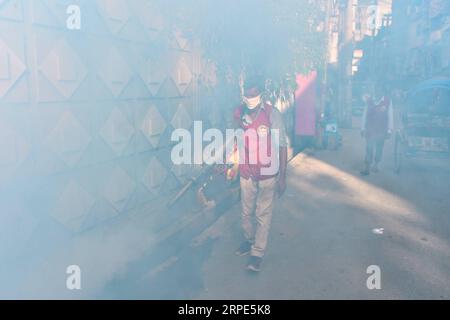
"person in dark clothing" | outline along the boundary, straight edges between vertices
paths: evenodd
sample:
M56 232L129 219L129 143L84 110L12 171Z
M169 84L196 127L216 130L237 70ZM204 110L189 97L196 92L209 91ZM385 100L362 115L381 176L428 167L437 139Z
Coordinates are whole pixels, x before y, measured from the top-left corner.
M365 166L360 175L366 176L369 175L371 171L375 173L379 171L379 165L382 159L385 140L391 137L394 128L393 115L392 100L384 93L378 101L374 101L373 97L366 95L364 99L366 103L366 107L363 116L363 120L361 132L362 136L366 139L366 147Z

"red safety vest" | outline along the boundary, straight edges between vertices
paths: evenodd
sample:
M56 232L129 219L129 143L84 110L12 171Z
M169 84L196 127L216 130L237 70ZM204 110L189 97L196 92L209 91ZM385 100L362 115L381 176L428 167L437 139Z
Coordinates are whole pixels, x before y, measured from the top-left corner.
M250 130L255 130L256 135L252 134L245 135L244 150L244 158L239 166L240 176L246 179L252 178L253 180L257 181L269 179L277 176L277 174L271 175L264 175L261 173L261 169L270 167L272 163L266 164L262 163L259 156L259 149L260 143L266 143L267 157L271 157L271 118L272 106L266 104L260 111L256 119L255 118L251 124L246 124L242 121L242 117L245 106L242 105L237 108L235 112L234 117L246 134ZM251 164L249 160L256 157L250 157L250 151L257 152L256 158L258 162ZM265 139L265 141L260 141L261 139ZM250 146L252 146L252 150L250 150Z

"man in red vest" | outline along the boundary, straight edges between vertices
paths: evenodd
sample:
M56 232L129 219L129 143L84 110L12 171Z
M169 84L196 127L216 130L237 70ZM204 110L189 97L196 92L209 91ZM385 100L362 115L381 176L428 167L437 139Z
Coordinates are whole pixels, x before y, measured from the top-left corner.
M361 133L366 140L366 148L365 167L363 171L361 171L361 175L366 176L370 174L371 170L376 174L379 170L379 164L382 159L385 140L390 138L394 129L392 101L385 93L386 92L383 88L381 97L378 101L374 101L373 97L369 96L365 96L364 99L367 105L364 112Z
M256 272L260 271L260 265L265 253L271 223L274 198L277 191L280 197L286 189L287 145L286 131L280 111L263 101L262 94L264 80L258 77L246 81L243 99L244 103L235 109L234 118L236 125L244 131L243 148L244 154L240 154L240 162L239 169L240 173L242 216L242 225L246 240L235 253L240 256L250 255L250 259L246 269ZM271 163L265 162L262 158L271 159ZM253 223L253 217L256 217L256 229ZM278 166L273 166L275 160Z

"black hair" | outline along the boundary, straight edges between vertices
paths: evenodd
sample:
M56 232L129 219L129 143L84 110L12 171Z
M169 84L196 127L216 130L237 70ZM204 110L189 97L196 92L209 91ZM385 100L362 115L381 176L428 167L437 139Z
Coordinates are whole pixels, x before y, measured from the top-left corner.
M244 84L244 88L247 89L256 88L261 92L265 90L265 79L263 76L259 75L252 75L245 80Z

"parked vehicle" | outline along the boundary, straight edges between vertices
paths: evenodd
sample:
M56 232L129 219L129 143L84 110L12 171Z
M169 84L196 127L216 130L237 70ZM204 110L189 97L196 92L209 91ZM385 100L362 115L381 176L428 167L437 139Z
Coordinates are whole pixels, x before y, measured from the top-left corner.
M403 162L406 158L413 157L429 158L444 157L450 156L450 79L444 78L432 79L421 83L409 91L405 109L401 111L401 126L395 135L394 151L395 159L395 170L398 174L401 170Z

